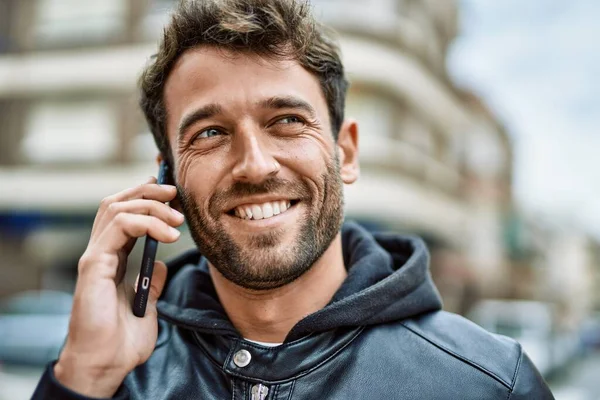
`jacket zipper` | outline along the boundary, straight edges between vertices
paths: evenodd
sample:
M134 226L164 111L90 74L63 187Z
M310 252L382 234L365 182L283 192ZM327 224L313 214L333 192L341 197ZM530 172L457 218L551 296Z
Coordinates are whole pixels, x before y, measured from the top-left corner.
M251 400L264 400L267 396L269 390L268 387L259 383L254 385L251 390Z

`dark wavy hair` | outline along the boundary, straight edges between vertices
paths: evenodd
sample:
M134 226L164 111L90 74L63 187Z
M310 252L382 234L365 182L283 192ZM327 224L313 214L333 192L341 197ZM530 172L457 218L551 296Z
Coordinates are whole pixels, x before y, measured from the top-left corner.
M159 150L168 160L172 161L172 155L166 133L167 112L164 102L164 88L167 78L177 60L186 50L199 46L213 46L239 52L249 52L266 58L295 60L319 79L328 107L333 135L336 140L344 117L345 98L348 86L340 56L339 48L330 31L314 19L309 3L304 0L184 0L179 3L166 27L157 53L143 71L139 80L139 86L141 94L140 105Z

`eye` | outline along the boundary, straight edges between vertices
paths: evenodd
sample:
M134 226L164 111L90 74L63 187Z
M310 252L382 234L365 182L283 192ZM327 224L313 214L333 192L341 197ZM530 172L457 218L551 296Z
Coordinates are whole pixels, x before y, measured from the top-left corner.
M286 116L276 121L276 124L288 124L301 123L305 122L299 117L295 116Z
M208 138L216 136L221 134L223 133L219 130L215 128L210 128L206 129L201 132L195 138L195 139L202 138Z

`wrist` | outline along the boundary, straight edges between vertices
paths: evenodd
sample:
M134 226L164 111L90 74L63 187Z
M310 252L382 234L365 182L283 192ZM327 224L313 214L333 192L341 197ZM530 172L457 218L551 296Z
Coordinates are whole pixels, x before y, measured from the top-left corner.
M127 374L110 368L95 367L86 365L81 365L71 360L66 359L61 355L60 359L56 363L53 368L53 372L56 379L59 383L68 389L76 393L87 397L98 398L112 398L117 391L125 378Z

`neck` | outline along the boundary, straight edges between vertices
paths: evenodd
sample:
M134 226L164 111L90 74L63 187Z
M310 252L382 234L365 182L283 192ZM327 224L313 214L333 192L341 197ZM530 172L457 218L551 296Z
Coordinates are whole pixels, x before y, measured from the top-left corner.
M212 279L221 303L233 324L243 337L254 341L281 343L296 323L308 315L322 309L330 300L342 284L347 275L343 260L341 241L341 236L339 233L324 254L313 265L310 270L291 283L276 289L260 291L246 289L236 285L226 279L209 262L209 268Z

